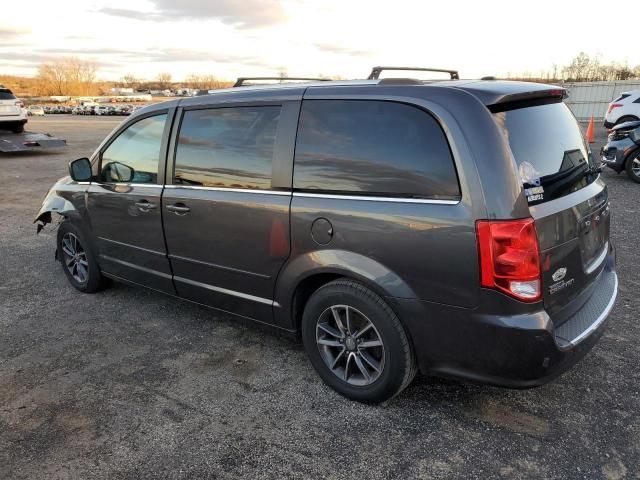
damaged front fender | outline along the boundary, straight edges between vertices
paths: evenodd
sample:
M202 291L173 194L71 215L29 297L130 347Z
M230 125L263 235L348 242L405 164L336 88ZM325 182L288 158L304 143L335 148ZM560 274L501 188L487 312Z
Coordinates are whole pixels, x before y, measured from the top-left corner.
M67 216L70 214L77 213L77 210L74 205L70 201L63 197L59 196L53 188L47 195L44 200L41 208L35 218L33 223L37 223L37 234L48 224L52 222L52 211L63 216Z

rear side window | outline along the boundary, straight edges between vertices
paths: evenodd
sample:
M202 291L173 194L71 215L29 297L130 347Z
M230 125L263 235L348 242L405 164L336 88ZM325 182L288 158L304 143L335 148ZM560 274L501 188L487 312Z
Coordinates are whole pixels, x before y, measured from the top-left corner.
M494 118L508 141L519 168L519 175L525 189L525 193L530 204L535 204L561 197L585 187L597 177L590 161L587 147L581 131L574 116L564 103L553 103L495 113Z
M10 100L17 99L9 89L0 89L0 100Z
M272 164L277 127L280 115L280 106L252 106L250 107L231 107L186 111L183 117L176 151L174 180L176 184L213 187L253 189L271 189Z
M415 107L395 102L348 100L305 100L303 104L296 145L294 173L294 188L302 191L402 197L445 199L456 199L461 196L452 157L447 140L438 122L429 114Z
M624 93L612 101L612 103L617 102L624 99L629 97L631 95L629 94Z

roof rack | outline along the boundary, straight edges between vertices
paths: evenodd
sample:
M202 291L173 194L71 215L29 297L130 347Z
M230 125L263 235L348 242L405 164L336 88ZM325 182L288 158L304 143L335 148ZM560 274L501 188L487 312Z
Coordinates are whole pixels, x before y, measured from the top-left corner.
M293 77L281 77L238 77L233 87L239 87L245 85L247 81L253 81L274 80L282 82L287 81L328 81L331 79L321 78Z
M368 79L371 80L379 79L380 73L385 70L402 71L420 71L435 72L446 73L450 74L450 78L453 80L459 79L459 74L457 70L442 69L414 67L397 67L381 66L373 67Z

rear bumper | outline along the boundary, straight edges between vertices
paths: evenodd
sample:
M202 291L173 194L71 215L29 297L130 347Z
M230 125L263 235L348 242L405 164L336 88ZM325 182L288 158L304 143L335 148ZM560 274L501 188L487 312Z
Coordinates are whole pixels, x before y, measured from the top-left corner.
M527 313L496 315L481 313L500 305L496 311L504 310L507 302L514 303L496 292L490 292L486 304L474 310L463 309L411 300L398 300L401 315L411 334L420 368L423 373L463 379L512 388L529 388L544 384L565 372L589 352L603 333L617 294L617 277L615 271L615 253L611 251L591 296L570 319L557 328L546 312L537 304Z
M7 124L24 124L28 121L26 117L28 117L26 115L22 116L0 116L0 125Z

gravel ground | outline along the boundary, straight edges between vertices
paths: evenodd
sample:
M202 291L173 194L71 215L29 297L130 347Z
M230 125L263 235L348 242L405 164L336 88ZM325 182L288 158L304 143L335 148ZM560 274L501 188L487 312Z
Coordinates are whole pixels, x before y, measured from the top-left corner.
M638 218L640 187L625 176L605 171L614 212L612 236L618 250L620 293L607 331L593 351L575 368L551 384L533 390L519 391L420 377L398 398L374 408L345 400L319 381L297 341L265 328L152 292L119 284L97 295L82 295L69 286L59 265L53 262L55 230L50 227L36 237L32 220L49 186L65 173L68 160L89 154L120 119L88 117L52 116L30 120L29 129L50 132L68 139L69 147L59 152L0 156L0 478L48 478L488 478L640 478L640 403L639 298L640 228Z

